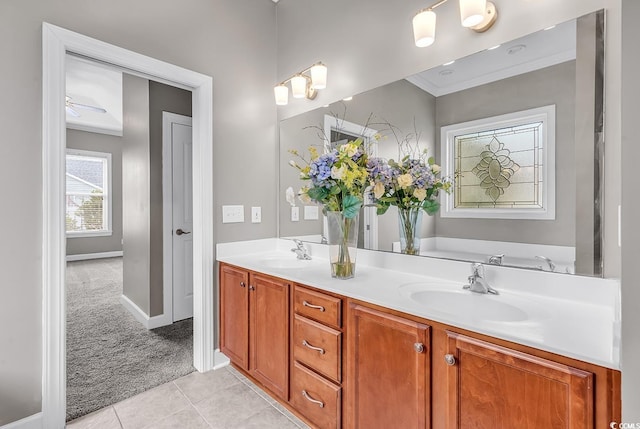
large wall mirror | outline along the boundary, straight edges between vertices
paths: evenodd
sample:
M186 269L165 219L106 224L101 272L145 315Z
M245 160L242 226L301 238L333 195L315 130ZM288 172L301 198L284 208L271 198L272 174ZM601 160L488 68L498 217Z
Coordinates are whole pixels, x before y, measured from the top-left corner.
M434 216L424 216L421 227L421 256L474 261L579 275L601 276L603 271L601 224L603 141L604 11L599 11L397 81L280 122L279 232L281 237L293 237L320 242L323 234L323 216L309 204L296 200L294 210L285 193L290 186L297 192L303 184L296 170L289 165L291 148L304 153L309 146L324 147L322 135L335 136L338 140L360 135L367 137L379 130L384 135L376 144L377 156L398 160L398 144L381 123L391 124L406 134L418 132L420 142L443 168L443 175L457 175L455 188L473 202L473 168L482 164L481 148L488 148L491 139L480 139L489 129L505 143L509 158L517 168L500 203L515 206L535 195L532 205L544 200L543 215L527 216L500 215L506 210L482 210L496 202L496 196L478 187L479 200L474 215L465 215L465 210L447 211L443 208ZM397 213L393 207L380 217L366 210L362 219L361 246L372 250L398 251L399 238ZM518 114L543 110L548 117L544 140L537 140L537 122L518 122ZM457 161L451 163L447 135L459 129L462 137L473 137L475 146L458 146ZM500 134L506 127L485 125L499 122L505 117L517 120L507 133ZM527 132L530 143L514 143L519 132ZM503 147L495 143L491 146L496 152Z

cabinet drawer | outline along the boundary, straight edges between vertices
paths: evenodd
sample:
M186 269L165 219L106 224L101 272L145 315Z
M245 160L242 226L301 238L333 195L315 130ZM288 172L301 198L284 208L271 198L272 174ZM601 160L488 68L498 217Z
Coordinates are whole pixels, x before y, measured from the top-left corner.
M337 298L296 285L294 295L294 309L296 313L300 314L312 319L336 328L340 330L342 320L341 303L341 299Z
M341 333L333 329L303 317L295 314L293 332L293 346L294 359L301 362L325 376L339 383L341 379Z
M291 376L291 391L290 402L292 406L318 428L327 429L332 429L340 427L341 411L341 388L317 375L297 362L295 362Z

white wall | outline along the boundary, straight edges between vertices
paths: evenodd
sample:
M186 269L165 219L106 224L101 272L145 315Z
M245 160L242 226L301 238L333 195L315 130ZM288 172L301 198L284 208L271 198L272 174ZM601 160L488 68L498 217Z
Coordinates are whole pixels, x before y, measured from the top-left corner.
M0 244L0 426L36 413L41 410L42 318L42 262L41 139L42 71L41 26L44 21L165 61L209 75L213 77L214 187L214 240L223 241L274 236L276 229L276 173L277 169L276 114L271 87L276 80L276 60L275 5L269 0L115 0L102 2L81 0L2 0L0 4L0 50L3 56L0 67L0 115L3 127L3 142L0 146L0 194L3 198L0 223L12 226L6 229ZM262 206L262 224L222 224L219 206L224 203Z

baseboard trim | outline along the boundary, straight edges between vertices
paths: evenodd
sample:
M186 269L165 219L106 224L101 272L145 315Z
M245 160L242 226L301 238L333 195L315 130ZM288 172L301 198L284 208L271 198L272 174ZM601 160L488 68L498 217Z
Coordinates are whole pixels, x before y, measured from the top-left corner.
M220 369L229 365L230 365L230 359L219 350L221 349L215 349L214 352L214 363L213 370L215 370Z
M126 296L123 293L120 297L120 303L133 315L135 319L143 325L148 330L172 324L172 322L169 317L164 315L164 314L156 316L150 317L132 301Z
M43 429L42 412L35 414L17 421L1 426L0 429Z
M107 258L118 257L123 257L123 251L111 251L109 252L105 252L85 254L69 255L66 256L66 261L68 262L72 261L76 261Z

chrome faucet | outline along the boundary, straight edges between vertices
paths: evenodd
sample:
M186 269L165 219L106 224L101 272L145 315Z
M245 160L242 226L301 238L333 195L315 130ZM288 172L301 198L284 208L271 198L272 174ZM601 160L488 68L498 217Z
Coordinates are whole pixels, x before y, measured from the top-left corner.
M296 244L296 248L292 248L291 251L297 254L297 259L304 260L310 260L312 259L306 248L301 240L297 239L293 239L294 243Z
M484 294L490 294L499 295L498 291L494 289L489 285L484 277L484 266L480 263L472 263L471 267L472 271L472 275L468 277L469 284L464 286L463 285L463 289L467 289L473 292Z
M494 255L491 255L488 259L488 264L495 265L502 265L503 263L504 254L498 254Z
M544 261L547 263L549 270L549 271L554 272L556 268L556 266L554 262L549 258L544 256L535 256L536 259L539 259Z

